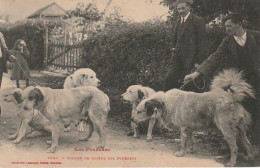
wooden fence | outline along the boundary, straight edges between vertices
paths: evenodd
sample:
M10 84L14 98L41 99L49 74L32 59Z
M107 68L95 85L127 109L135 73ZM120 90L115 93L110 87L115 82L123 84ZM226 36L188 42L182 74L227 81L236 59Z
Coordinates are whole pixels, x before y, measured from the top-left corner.
M75 71L74 70L79 68L82 56L82 48L81 43L78 42L76 43L71 42L68 44L63 41L55 40L51 40L53 41L49 41L47 45L49 47L45 48L47 49L46 59L47 67L51 69L59 69L71 71Z

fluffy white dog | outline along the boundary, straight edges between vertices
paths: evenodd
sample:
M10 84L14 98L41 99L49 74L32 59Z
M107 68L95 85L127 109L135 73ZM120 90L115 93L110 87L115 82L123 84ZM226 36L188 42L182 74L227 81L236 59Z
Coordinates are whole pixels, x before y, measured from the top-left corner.
M66 89L74 88L84 86L93 86L98 87L100 84L100 80L96 77L96 73L91 69L87 68L82 68L77 70L73 73L74 74L68 76L65 80L63 88Z
M88 68L82 68L77 70L76 70L73 74L68 76L65 80L63 88L65 89L69 89L84 86L92 86L97 87L100 85L100 81L96 76L96 74L92 69ZM83 127L84 122L81 122L77 128L77 129L79 132L83 132L84 130L84 125ZM70 126L69 126L63 130L66 131L64 132L68 132L70 130Z
M254 94L250 85L246 83L242 76L242 73L232 69L224 71L214 78L209 92L201 93L188 92L175 89L170 90L166 92L158 92L152 95L151 97L144 100L137 106L137 115L133 116L133 120L137 123L152 118L161 118L166 128L171 129L175 127L179 128L181 133L181 151L176 152L176 156L184 156L188 152L187 148L193 147L192 138L192 130L207 128L210 122L214 122L219 130L221 131L229 145L231 154L231 159L225 166L235 166L238 152L237 142L237 138L241 141L247 153L247 159L253 159L254 156L251 145L246 135L246 130L251 121L251 117L241 104L242 101L245 97L250 96L254 98Z
M126 102L130 102L132 105L132 107L131 118L136 115L137 111L136 109L139 103L144 99L148 98L156 92L153 89L139 85L133 85L129 87L128 88L125 93L124 93L121 95L125 103ZM152 134L153 128L156 122L156 127L161 129L162 127L160 120L156 120L153 118L152 117L149 121L149 123L147 135L147 141L151 141L152 139ZM140 137L139 130L139 124L137 124L131 121L131 126L132 130L126 134L129 136L133 135L134 138L138 138Z

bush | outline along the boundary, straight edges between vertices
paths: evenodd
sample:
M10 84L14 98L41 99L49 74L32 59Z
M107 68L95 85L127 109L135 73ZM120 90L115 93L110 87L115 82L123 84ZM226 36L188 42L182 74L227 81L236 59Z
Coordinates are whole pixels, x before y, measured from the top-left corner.
M211 27L207 27L208 39L209 43L208 41L208 50L209 52L207 53L211 54L216 51L219 45L225 37L226 36L225 31L223 26L217 24L213 24Z
M171 53L169 30L164 23L156 22L158 23L123 24L120 28L116 27L106 31L106 30L90 38L83 43L84 53L82 67L89 67L96 71L103 84L121 89L126 89L129 85L136 84L148 85L149 86L156 89L161 89L164 75L166 72Z

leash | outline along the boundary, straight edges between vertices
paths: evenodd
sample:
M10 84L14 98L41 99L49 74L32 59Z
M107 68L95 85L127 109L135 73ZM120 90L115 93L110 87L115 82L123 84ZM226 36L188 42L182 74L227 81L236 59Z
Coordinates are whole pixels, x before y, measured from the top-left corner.
M21 65L18 61L16 61L23 72L32 83L36 86L42 86L38 84L31 79L29 75L27 75L27 74L24 70ZM63 84L66 79L65 77L65 79L61 81L61 84L62 82ZM58 86L57 86L52 89L58 88Z
M206 83L204 78L202 76L203 83L203 87L199 87L196 83L194 79L192 80L193 83L197 89L202 90L205 88ZM181 89L186 85L192 81L190 81L186 82L182 82L183 84L180 88L179 86L179 90L183 90Z
M205 81L204 77L202 77L203 83L203 87L199 87L196 83L195 80L196 78L192 80L193 83L197 89L202 90L204 89L206 85L206 81ZM179 88L179 90L183 90L181 89L186 85L192 81L184 82L185 81L181 82L184 84ZM191 68L191 73L195 72L197 68L195 66L192 70Z
M32 83L36 86L38 86L36 85L41 86L39 85L35 82L28 76L30 75L27 75L27 74L22 67L20 63L16 60L17 63L23 72Z

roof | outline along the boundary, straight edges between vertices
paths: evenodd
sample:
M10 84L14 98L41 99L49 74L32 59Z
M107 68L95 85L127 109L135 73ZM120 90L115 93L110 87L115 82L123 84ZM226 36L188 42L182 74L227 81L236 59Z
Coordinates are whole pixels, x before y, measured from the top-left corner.
M29 16L27 17L29 18L33 18L48 17L56 17L65 16L67 15L66 11L54 2L55 3L53 3L42 8L38 10Z

